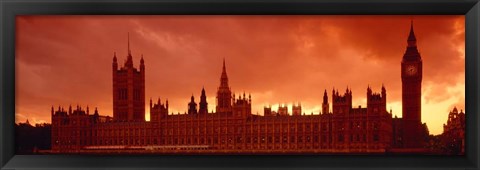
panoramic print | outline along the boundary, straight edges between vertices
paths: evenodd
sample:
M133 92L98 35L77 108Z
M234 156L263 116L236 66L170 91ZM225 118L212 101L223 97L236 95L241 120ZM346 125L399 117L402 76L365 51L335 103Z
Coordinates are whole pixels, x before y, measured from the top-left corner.
M425 16L352 16L316 15L294 16L279 15L251 16L168 15L148 16L129 15L121 16L30 16L16 16L16 105L15 146L16 154L84 154L117 155L145 154L156 155L316 155L335 154L376 155L465 155L465 25L464 16L449 15Z

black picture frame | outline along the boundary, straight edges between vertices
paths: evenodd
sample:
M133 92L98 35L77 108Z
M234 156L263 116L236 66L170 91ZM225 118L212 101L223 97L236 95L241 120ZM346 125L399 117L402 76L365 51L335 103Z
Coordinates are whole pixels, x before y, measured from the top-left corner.
M84 169L105 168L114 169L118 168L125 169L155 168L162 169L239 169L252 168L259 169L263 168L288 169L370 169L374 168L389 169L457 169L468 170L479 169L479 162L480 145L479 138L480 120L478 115L479 111L480 92L478 84L480 76L479 66L480 50L479 42L480 36L480 5L478 0L302 0L298 1L290 0L279 0L275 1L261 0L235 0L231 1L213 0L157 0L153 1L117 0L100 1L78 0L40 0L36 1L28 0L1 0L0 5L1 17L0 24L1 50L0 73L1 77L0 90L0 106L1 110L0 123L0 169ZM200 15L220 15L224 14L243 15L275 15L279 14L300 15L308 14L371 15L396 15L400 14L411 15L439 15L448 14L465 15L466 65L466 111L466 152L464 156L393 155L317 155L293 155L289 156L271 155L244 155L232 156L224 155L144 156L140 155L128 156L68 155L14 155L15 91L15 15L85 15L142 15L165 14Z

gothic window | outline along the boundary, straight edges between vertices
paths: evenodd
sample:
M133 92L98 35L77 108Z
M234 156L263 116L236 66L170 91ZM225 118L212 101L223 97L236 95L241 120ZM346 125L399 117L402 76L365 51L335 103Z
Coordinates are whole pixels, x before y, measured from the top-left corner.
M237 143L241 143L242 142L242 138L241 137L237 137Z
M297 128L299 128L297 130L298 132L302 132L303 131L303 127L302 124L299 124Z
M375 141L375 142L379 141L379 135L378 134L374 134L373 137L373 141Z
M373 129L376 130L378 130L379 126L377 122L376 121L373 125Z
M133 94L133 98L136 99L138 99L138 90L136 89L132 92L135 92Z
M341 134L339 134L338 137L338 142L343 142L344 140L344 136Z

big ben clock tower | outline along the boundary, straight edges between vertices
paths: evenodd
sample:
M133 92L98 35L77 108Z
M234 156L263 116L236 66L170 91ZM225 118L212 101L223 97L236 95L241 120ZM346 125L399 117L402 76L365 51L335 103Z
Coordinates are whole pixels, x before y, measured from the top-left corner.
M408 43L407 48L403 57L401 64L402 92L402 117L404 123L403 142L403 146L406 148L421 148L423 143L421 125L421 94L422 72L422 60L420 55L417 49L416 40L413 28L413 20L412 22L410 31L407 42Z

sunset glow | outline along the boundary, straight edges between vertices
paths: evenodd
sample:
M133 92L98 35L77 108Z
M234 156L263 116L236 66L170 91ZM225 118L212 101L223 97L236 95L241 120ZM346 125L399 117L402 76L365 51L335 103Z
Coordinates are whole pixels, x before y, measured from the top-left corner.
M406 48L411 19L413 18L418 48L423 61L422 102L422 122L426 122L431 134L441 134L449 112L455 107L465 111L465 31L464 16L18 16L16 22L16 122L42 123L51 121L50 107L65 106L98 107L100 114L112 116L112 59L114 52L122 65L127 57L127 33L130 33L130 46L133 57L134 67L138 68L142 54L145 61L146 73L145 81L146 119L149 120L149 99L169 100L171 114L185 113L192 93L198 101L202 87L206 90L209 111L215 111L217 89L219 85L223 58L225 60L231 90L237 96L244 93L252 96L252 113L263 115L263 106L271 106L274 111L281 105L288 105L290 114L292 104L300 103L305 114L319 114L324 90L331 96L332 87L343 93L347 87L353 91L353 107L366 107L366 94L368 85L375 92L380 92L383 83L387 91L387 110L392 110L394 116L402 117L402 97L400 63Z

